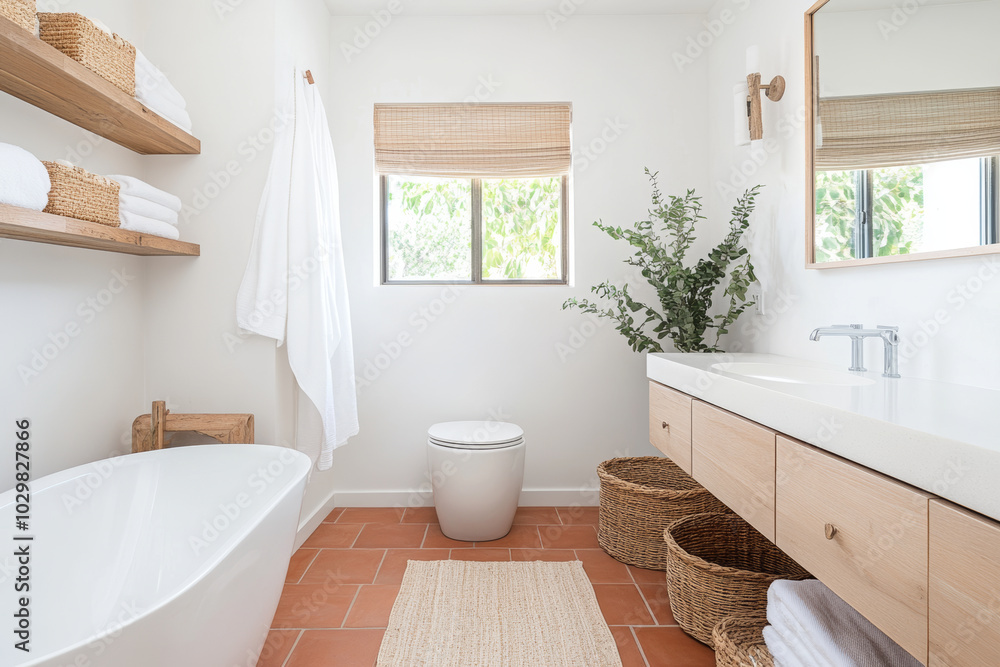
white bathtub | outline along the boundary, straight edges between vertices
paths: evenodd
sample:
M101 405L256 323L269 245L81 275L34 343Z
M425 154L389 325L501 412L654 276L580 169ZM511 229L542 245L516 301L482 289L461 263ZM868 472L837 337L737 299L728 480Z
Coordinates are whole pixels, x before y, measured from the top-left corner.
M311 466L307 456L286 448L245 445L213 445L179 448L122 457L69 470L32 482L30 593L14 593L18 568L13 559L15 524L15 492L0 493L0 642L0 667L253 667L277 605L294 542L305 481ZM15 649L14 616L21 595L30 596L30 654Z

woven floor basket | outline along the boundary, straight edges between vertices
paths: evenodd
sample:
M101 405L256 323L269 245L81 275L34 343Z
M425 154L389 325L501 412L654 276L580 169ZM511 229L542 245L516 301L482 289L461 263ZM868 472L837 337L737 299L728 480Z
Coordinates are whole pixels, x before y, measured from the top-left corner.
M765 617L745 618L730 617L723 620L714 627L713 634L716 657L716 667L774 667L774 661L764 641L762 632L767 623Z
M88 172L78 167L70 167L52 162L43 162L49 174L51 185L48 204L44 212L102 224L113 227L120 226L119 209L120 184Z
M35 0L0 0L0 15L16 23L33 34L35 30L35 20L36 4Z
M758 617L766 615L767 593L770 584L779 579L808 579L812 576L741 518L733 514L699 514L678 520L665 531L665 540L668 546L667 583L674 617L685 632L704 643L714 647L712 633L718 623L728 617Z
M667 546L663 540L664 530L675 521L688 515L709 512L729 512L727 508L702 486L669 459L657 457L614 458L598 466L600 484L599 543L608 554L620 561L645 569L666 570Z
M110 82L130 96L135 96L135 72L136 50L134 46L116 34L110 35L99 28L83 15L72 13L38 13L41 39Z

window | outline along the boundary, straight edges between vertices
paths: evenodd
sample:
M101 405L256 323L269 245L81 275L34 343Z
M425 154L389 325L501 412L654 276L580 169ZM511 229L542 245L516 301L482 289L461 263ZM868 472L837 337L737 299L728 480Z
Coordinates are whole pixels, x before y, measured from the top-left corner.
M384 283L435 282L506 283L512 282L566 283L566 203L567 177L551 177L508 179L450 179L407 176L382 176Z
M998 239L998 158L971 158L923 164L852 171L818 171L816 186L816 223L817 261L824 262L879 257L956 249L996 243Z
M565 284L567 280L568 207L571 109L568 104L468 105L375 105L375 153L380 182L381 252L381 280L383 284L458 282L476 284Z

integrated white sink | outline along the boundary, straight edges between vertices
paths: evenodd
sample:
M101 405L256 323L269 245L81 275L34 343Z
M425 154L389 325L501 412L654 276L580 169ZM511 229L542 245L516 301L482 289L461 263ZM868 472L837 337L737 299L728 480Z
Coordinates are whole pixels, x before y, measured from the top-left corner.
M875 384L874 380L858 375L807 365L764 363L743 363L733 362L712 364L709 369L717 372L728 373L766 381L791 384L857 387Z

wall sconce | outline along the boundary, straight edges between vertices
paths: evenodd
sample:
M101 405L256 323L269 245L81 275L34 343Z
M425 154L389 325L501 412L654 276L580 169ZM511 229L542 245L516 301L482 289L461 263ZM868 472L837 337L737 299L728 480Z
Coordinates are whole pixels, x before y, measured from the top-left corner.
M747 76L748 89L747 108L751 141L763 139L762 103L760 91L764 90L768 99L775 102L782 99L785 89L785 81L783 77L777 76L767 85L761 85L761 73L754 73Z

